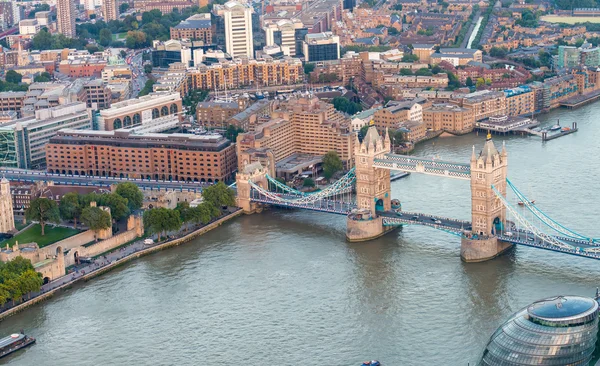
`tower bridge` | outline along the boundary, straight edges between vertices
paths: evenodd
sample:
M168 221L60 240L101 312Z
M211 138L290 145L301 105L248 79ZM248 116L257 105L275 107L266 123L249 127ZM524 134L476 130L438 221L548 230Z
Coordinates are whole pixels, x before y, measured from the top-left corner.
M375 127L371 126L362 142L355 140L354 156L355 166L343 177L324 190L313 193L303 193L281 183L269 176L266 169L258 163L248 164L236 177L239 206L247 213L259 212L264 205L303 209L347 216L347 227L346 236L349 241L367 241L381 236L402 225L419 225L441 230L461 238L460 254L463 261L472 262L489 260L503 253L515 244L600 260L600 240L578 233L555 221L532 203L507 178L508 156L505 145L498 151L489 134L480 153L476 155L474 147L468 164L435 160L392 154L389 135L380 136ZM471 195L471 222L428 214L402 211L399 200L391 199L390 170L396 170L470 181ZM517 209L507 197L507 188L523 206ZM532 220L525 219L524 211L531 213Z

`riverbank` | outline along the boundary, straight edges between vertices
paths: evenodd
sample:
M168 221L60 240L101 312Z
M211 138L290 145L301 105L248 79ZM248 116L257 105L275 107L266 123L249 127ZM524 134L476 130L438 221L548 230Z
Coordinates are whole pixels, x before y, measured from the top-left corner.
M22 311L31 306L46 300L58 293L69 288L75 284L88 281L135 259L186 243L207 232L212 230L233 219L243 214L241 208L235 211L222 217L215 221L197 229L183 236L139 250L127 251L128 247L132 247L137 244L143 243L143 239L136 241L128 246L111 251L111 253L124 253L124 256L118 256L113 260L107 259L104 265L98 265L92 270L86 273L85 270L78 272L78 276L70 274L62 277L57 281L65 281L61 285L44 292L20 304L5 310L0 313L0 321L17 313ZM107 258L108 254L103 257Z

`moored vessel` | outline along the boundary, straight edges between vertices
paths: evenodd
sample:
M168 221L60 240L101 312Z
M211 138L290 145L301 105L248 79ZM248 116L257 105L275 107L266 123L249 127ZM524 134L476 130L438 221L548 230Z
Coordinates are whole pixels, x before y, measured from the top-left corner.
M16 333L6 337L0 339L0 358L4 357L18 350L26 347L34 343L35 343L36 339L32 337L26 336L21 330L21 333Z

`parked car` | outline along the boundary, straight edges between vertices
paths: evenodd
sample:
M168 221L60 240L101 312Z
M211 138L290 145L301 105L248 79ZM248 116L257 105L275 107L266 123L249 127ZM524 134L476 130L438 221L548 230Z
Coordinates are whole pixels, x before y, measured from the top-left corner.
M144 245L150 245L154 244L154 240L152 239L145 239L144 241Z

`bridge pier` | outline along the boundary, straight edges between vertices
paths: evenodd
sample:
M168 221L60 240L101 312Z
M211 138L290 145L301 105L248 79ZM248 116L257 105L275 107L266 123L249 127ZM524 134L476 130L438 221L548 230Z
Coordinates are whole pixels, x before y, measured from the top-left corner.
M398 227L387 227L383 225L383 218L379 217L363 220L357 219L350 214L347 219L347 226L346 237L349 242L359 242L372 240L380 237L393 230Z
M495 236L491 236L484 238L471 238L461 237L461 248L460 252L462 260L466 262L483 262L494 258L502 254L514 246L513 244L502 241Z

